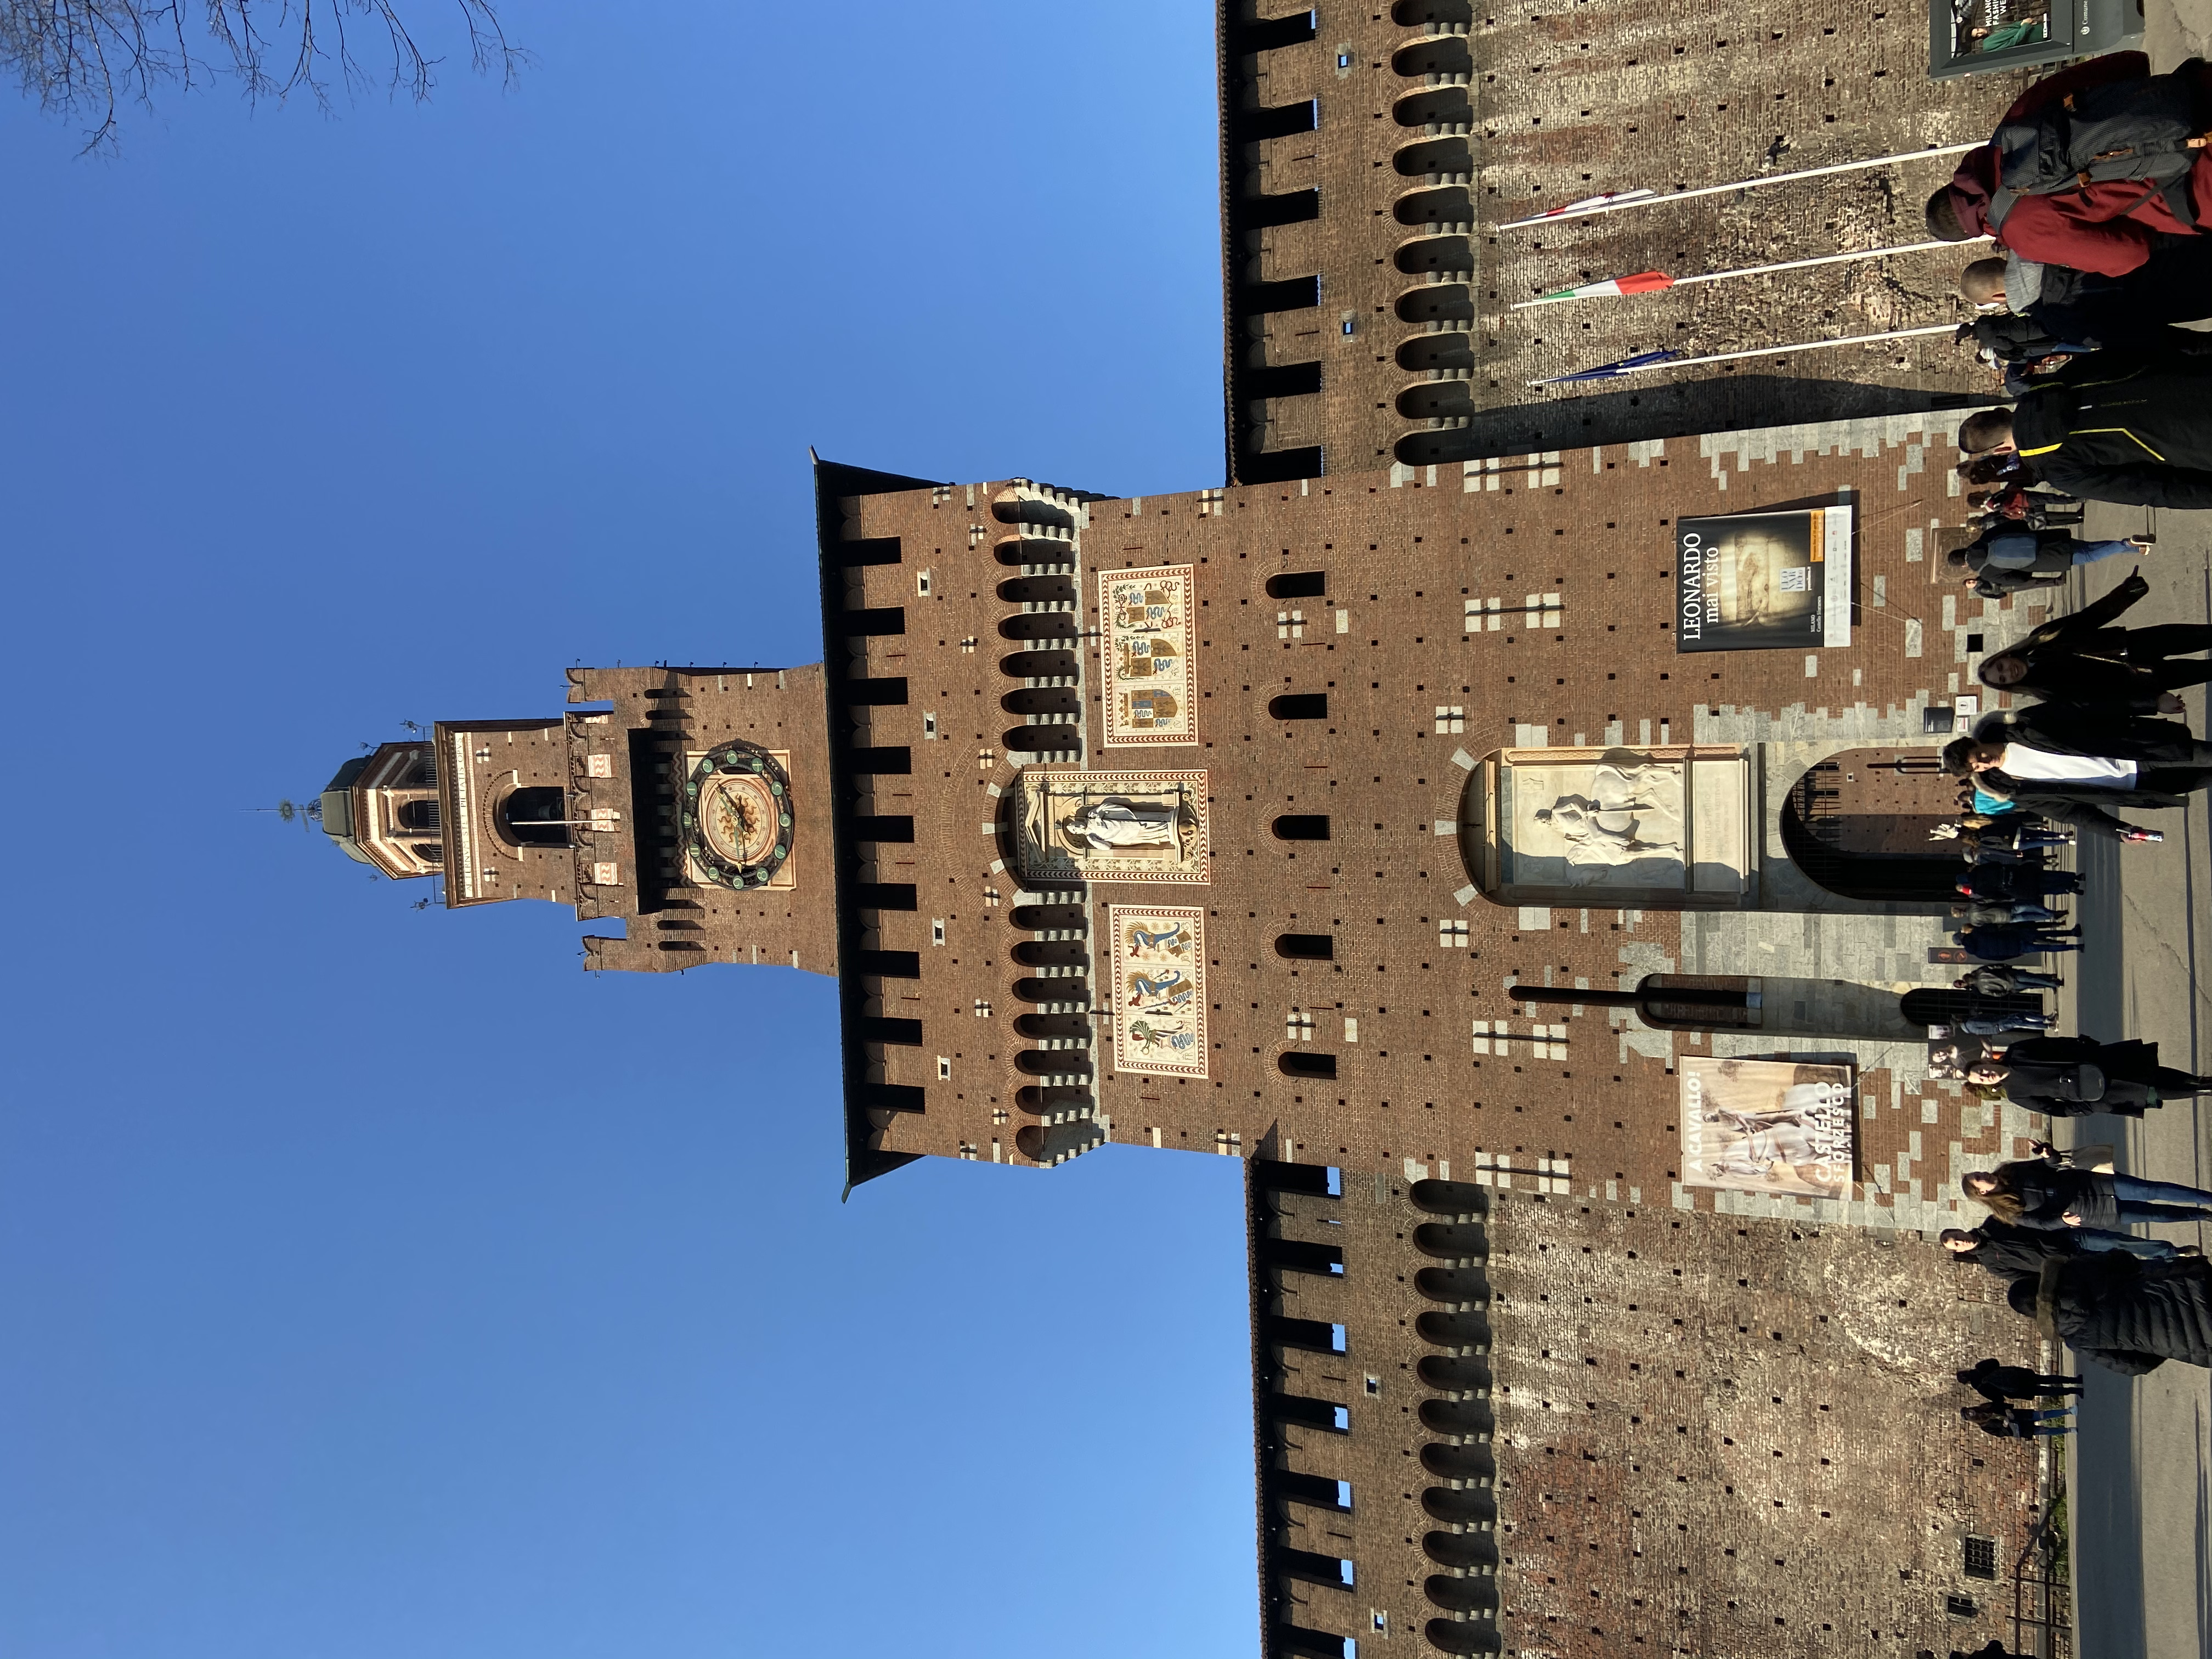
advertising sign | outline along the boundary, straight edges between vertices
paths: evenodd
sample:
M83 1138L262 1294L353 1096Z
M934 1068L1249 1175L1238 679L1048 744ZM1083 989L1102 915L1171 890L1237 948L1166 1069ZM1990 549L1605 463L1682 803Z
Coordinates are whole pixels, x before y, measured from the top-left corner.
M1845 1196L1851 1179L1856 1092L1854 1068L1846 1065L1726 1059L1691 1055L1679 1060L1683 1185L1692 1187L1832 1200Z
M1853 510L1848 507L1824 507L1795 511L1679 520L1676 526L1677 652L1806 648L1850 644Z

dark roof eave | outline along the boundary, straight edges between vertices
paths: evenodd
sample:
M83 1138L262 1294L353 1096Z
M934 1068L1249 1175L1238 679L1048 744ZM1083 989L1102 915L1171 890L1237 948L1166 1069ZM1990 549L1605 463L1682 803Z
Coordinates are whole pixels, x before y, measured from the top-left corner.
M844 608L843 567L832 562L830 549L843 538L838 503L842 498L933 487L939 483L825 461L810 449L815 481L818 568L823 641L823 689L830 780L833 895L839 973L837 981L846 1176L840 1202L856 1187L913 1161L921 1154L888 1152L868 1145L872 1130L858 1092L866 1059L859 1034L863 994L855 968L860 949L858 913L848 899L848 861L854 853L848 742L835 695L844 665L836 654L847 643L836 622Z

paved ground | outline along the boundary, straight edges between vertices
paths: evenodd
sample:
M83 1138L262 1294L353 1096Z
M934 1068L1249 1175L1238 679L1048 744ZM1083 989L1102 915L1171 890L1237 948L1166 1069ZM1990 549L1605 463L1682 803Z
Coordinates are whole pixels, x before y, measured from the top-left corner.
M2081 1659L2168 1659L2212 1653L2212 1373L2169 1364L2145 1378L2129 1380L2092 1366L2069 1469ZM2160 847L2123 847L2106 839L2083 846L2078 863L2087 879L2080 907L2087 946L2065 969L2070 984L2059 1000L2069 1029L2101 1037L2136 1036L2160 1042L2165 1064L2212 1071L2212 814L2198 795L2186 811L2148 816L2168 837ZM2128 614L2127 622L2212 621L2212 515L2099 507L2088 517L2089 534L2118 537L2152 525L2160 538L2156 553L2141 564L2154 592ZM2112 1143L2118 1170L2212 1188L2212 1104L2177 1103L2136 1121L2105 1117L2074 1121L2074 1144ZM2092 568L2087 595L2104 592L2127 568L2114 560ZM2175 1240L2212 1245L2212 1229L2155 1229ZM2188 696L2192 726L2205 732L2205 693Z

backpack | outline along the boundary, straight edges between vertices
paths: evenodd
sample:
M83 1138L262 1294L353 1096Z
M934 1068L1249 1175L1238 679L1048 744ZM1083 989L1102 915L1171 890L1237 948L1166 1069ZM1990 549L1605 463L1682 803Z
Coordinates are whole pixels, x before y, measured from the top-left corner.
M1997 185L1985 216L1994 232L2021 196L2059 194L2109 180L2140 180L2148 187L2127 213L2162 195L2179 223L2194 229L2197 222L2188 185L2197 154L2207 143L2191 64L2182 71L2083 88L1998 128L1992 141L1998 161Z

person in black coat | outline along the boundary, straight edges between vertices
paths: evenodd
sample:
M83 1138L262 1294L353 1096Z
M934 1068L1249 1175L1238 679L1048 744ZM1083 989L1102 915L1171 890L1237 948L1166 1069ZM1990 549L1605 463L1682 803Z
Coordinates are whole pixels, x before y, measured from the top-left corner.
M1988 965L1975 969L1954 981L1954 988L1982 996L1996 997L2016 995L2030 990L2061 988L2063 981L2056 975L2017 968Z
M2002 1437L2029 1438L2062 1436L2070 1431L2070 1407L2042 1409L1986 1403L1960 1407L1960 1420L1989 1434Z
M2002 1364L1994 1358L1984 1358L1972 1368L1957 1371L1956 1380L1981 1394L1992 1404L2081 1394L2087 1386L2080 1378L2060 1374L2045 1375L2025 1366Z
M2057 1116L2080 1116L2102 1112L2139 1116L2147 1109L2212 1090L2212 1079L2158 1065L2158 1044L2133 1040L2108 1044L2080 1036L2026 1037L1968 1068L1968 1080L1981 1085L2002 1088L2009 1098L2029 1109Z
M2127 347L2075 357L2026 394L2011 410L1987 410L1969 416L1959 433L1960 449L1969 453L2014 447L2057 489L2087 500L2191 510L2212 507L2212 357Z
M2110 1231L2126 1224L2212 1221L2212 1193L2179 1183L2155 1182L2128 1175L2078 1170L2061 1162L2061 1155L2047 1143L2039 1143L2036 1158L2002 1164L1992 1170L1970 1171L1960 1179L1965 1195L1985 1206L1997 1219L2030 1229L2090 1228Z
M2056 1256L2113 1252L2154 1260L2172 1259L2179 1250L2172 1243L2106 1229L2086 1227L2033 1228L2007 1222L1990 1216L1972 1229L1943 1229L1938 1236L1942 1246L1957 1261L1980 1267L1993 1276L2008 1280L2039 1273L2044 1262Z
M2045 338L2093 349L2163 337L2167 325L2197 320L2212 313L2212 238L2172 238L2172 246L2156 247L2141 265L2116 277L2022 258L2016 254L1974 259L1960 271L1960 295L1991 316L2026 319Z
M1996 690L2023 693L2047 702L2120 705L2139 714L2179 714L2185 709L2175 690L2212 682L2212 659L2172 660L2212 649L2212 625L2171 624L2130 629L2110 624L2149 592L2147 583L2137 571L2110 592L2078 612L2045 623L2018 645L1985 658L1978 673L1984 684Z
M1980 597L2002 599L2015 592L2059 585L2072 568L2115 556L2143 553L2150 544L2147 537L2089 542L2077 541L2070 530L2057 527L2032 528L2002 520L1985 527L1971 543L1946 555L1947 564Z
M2053 894L2077 894L2081 890L2082 878L2077 872L2043 869L2040 866L1994 863L1976 866L1962 875L1955 884L1960 892L1977 899L1995 902L2038 898Z
M2080 928L2056 929L2045 925L2024 922L2013 924L1974 924L1960 928L1956 935L1960 947L1975 959L1993 963L2008 963L2028 954L2074 952L2083 948L2078 936Z
M2187 794L2212 785L2212 744L2197 739L2185 724L2138 715L2116 715L2106 708L2063 703L2037 703L1984 716L1970 737L1956 738L1942 750L1944 767L1994 798L2011 800L2021 809L2131 841L2160 839L2114 817L2106 807L2167 808L2182 805Z
M2166 1360L2212 1368L2212 1268L2202 1256L2144 1263L2106 1255L2056 1261L2035 1279L2017 1279L2006 1292L2008 1306L2042 1324L2081 1358L2125 1375L2142 1375Z

